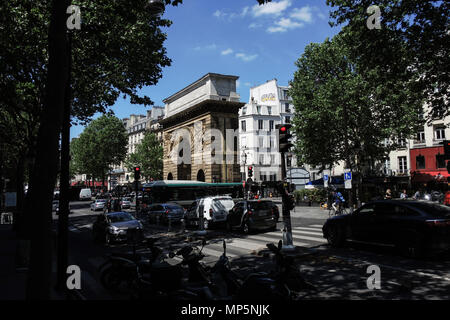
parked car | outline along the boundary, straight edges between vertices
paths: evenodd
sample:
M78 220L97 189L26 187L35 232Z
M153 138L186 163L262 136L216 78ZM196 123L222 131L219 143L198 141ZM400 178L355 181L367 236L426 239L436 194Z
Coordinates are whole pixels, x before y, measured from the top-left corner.
M184 215L185 211L183 207L177 204L171 203L165 203L163 204L153 204L149 206L145 212L147 216L150 223L155 223L159 220L160 223L164 223L166 224L170 221L175 223L180 222Z
M366 242L394 246L404 254L410 256L422 256L426 253L446 251L450 249L450 208L440 204L422 201L408 200L384 200L367 203L350 214L332 217L326 221L323 227L323 234L331 246L336 247L342 246L348 240Z
M130 237L135 237L137 241L143 239L143 224L128 212L112 212L110 213L103 213L99 215L93 225L93 236L96 241L103 240L106 245L116 241L122 241L126 240Z
M272 207L274 211L274 215L276 219L277 223L279 219L279 217L280 215L278 206L273 202L272 203Z
M120 205L122 209L130 209L131 205L131 199L126 197L123 197L120 202Z
M273 202L269 200L247 200L236 203L232 210L230 210L227 216L226 225L228 230L238 229L245 233L249 233L254 230L264 230L262 229L276 230L276 223L277 225L276 215Z
M56 211L55 212L59 211L59 200L53 200L52 205L52 211Z
M82 188L79 195L79 199L82 200L91 200L92 196L92 194L91 189L87 188L83 189Z
M97 199L92 202L90 207L91 211L103 210L106 204L107 200L105 199Z
M221 223L225 223L229 211L233 208L234 204L233 199L229 196L212 196L210 197L205 197L197 200L193 202L186 212L185 218L186 220L186 224L191 226L195 226L199 225L199 216L200 210L203 210L203 217L204 229L208 229L210 227Z

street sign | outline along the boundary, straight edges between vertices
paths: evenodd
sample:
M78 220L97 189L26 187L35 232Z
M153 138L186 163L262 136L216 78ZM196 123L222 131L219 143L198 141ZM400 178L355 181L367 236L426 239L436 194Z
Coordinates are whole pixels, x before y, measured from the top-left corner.
M344 175L344 180L352 180L352 173L350 172L345 172Z

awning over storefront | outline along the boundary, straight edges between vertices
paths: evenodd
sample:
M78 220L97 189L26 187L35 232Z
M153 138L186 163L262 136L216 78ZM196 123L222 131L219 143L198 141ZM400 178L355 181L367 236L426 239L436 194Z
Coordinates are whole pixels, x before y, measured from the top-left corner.
M448 182L448 178L450 175L446 172L441 171L439 172L425 171L417 172L417 171L411 173L411 182L416 183L427 183L431 182L442 183L446 183Z

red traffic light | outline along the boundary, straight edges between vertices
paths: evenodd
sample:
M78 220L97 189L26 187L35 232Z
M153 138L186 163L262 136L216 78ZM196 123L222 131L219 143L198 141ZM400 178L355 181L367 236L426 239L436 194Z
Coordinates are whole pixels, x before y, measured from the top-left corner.
M135 167L135 170L138 171L141 169L139 167Z
M251 170L252 170L252 166L249 166L248 169Z
M280 131L285 132L286 131L286 127L284 126L280 128Z

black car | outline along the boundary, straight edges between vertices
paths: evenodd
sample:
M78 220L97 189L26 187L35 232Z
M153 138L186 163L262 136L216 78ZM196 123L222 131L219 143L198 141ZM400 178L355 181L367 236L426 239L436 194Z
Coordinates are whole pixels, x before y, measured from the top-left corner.
M277 220L273 202L269 200L247 200L236 203L232 210L229 211L226 222L227 228L230 231L236 228L245 233L248 233L254 230L263 230L265 229L276 230Z
M111 212L109 213L103 213L99 215L93 225L93 236L96 241L105 241L105 244L109 244L114 241L134 240L138 241L143 238L143 226L141 222L133 217L129 212Z
M159 219L159 223L168 224L169 220L176 223L180 222L183 217L185 211L183 207L177 204L171 203L164 203L162 204L153 204L146 208L145 214L146 214L150 223L156 223Z
M450 247L450 208L439 204L421 201L399 200L382 200L368 203L356 210L351 214L333 217L327 220L323 227L323 234L331 246L336 247L342 246L346 240L365 242L392 246L398 249L407 256L422 256L426 253L448 251Z

